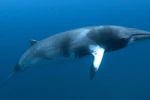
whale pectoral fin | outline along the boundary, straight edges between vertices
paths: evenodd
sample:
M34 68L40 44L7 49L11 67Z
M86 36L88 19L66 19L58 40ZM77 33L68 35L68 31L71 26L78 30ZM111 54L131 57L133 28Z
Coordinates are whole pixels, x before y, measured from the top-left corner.
M92 46L94 45L90 46L91 54L94 56L93 63L90 70L90 79L92 80L98 70L102 60L104 53L105 50L102 48L98 46Z

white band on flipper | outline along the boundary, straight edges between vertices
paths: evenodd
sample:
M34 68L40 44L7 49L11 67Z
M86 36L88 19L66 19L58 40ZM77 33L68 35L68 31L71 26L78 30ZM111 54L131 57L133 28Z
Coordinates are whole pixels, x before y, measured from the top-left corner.
M98 70L102 61L102 60L104 53L105 49L100 47L101 46L95 45L90 45L90 47L89 48L91 53L94 57L93 64L91 68L91 78L92 80L95 74Z

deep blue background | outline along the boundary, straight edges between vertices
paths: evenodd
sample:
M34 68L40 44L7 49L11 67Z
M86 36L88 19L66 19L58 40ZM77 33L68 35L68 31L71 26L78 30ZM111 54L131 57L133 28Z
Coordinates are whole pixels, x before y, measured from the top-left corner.
M105 54L103 61L99 70L94 78L91 82L89 79L90 64L92 63L91 58L86 59L86 58L75 62L49 67L37 68L28 70L15 74L13 78L2 88L0 90L0 100L150 100L150 41L143 41L145 42L138 43L121 50ZM82 27L96 25L118 25L137 28L146 30L150 31L150 0L0 0L0 84L4 82L12 71L17 60L22 54L30 45L28 40L31 39L41 40L53 34L60 32Z

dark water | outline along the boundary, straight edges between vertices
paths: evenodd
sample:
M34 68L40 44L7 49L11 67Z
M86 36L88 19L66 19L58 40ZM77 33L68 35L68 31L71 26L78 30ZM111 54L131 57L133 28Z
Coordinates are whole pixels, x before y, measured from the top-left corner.
M150 41L143 41L145 42L138 43L121 50L114 52L105 54L103 61L99 70L94 79L95 80L90 81L89 78L90 64L92 63L91 59L84 59L74 62L50 67L46 67L34 69L27 70L16 74L14 76L4 87L0 89L0 100L150 100L150 60L149 62L150 54ZM41 40L53 34L64 31L81 27L96 25L118 25L137 28L146 30L150 32L150 1L146 0L0 0L0 69L0 84L4 82L5 80L13 70L15 64L17 60L22 54L30 45L28 40L31 39Z

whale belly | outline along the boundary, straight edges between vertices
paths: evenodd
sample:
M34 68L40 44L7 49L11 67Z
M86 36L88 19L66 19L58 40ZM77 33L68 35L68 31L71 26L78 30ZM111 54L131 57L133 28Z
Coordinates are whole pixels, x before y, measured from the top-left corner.
M71 53L67 56L58 56L51 59L49 63L52 64L60 64L74 61L78 59L75 55L75 53Z
M50 58L42 59L27 67L27 68L36 67L43 67L48 66L46 67L51 66L62 64L64 64L70 62L72 62L78 59L75 55L76 54L72 53L71 54L67 56L63 56L61 55Z

